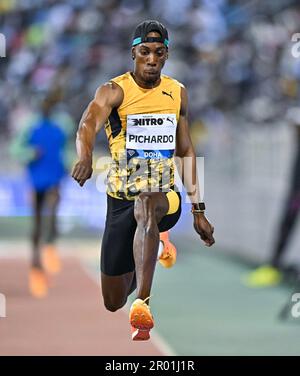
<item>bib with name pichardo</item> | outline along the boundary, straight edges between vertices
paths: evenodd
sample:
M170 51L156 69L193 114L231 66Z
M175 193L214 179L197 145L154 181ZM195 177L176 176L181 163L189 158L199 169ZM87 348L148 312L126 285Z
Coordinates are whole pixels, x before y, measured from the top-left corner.
M126 142L127 158L138 157L146 159L155 159L170 158L174 155L176 136L176 130L177 122L175 114L149 114L127 115L127 123Z
M110 167L107 179L107 193L113 197L122 199L133 200L137 194L143 191L167 191L174 188L174 153L176 145L176 131L179 118L181 99L181 91L182 85L177 81L169 77L162 75L160 84L152 89L145 89L138 86L129 71L122 75L111 80L122 88L124 95L123 103L117 109L113 109L105 128L113 161Z

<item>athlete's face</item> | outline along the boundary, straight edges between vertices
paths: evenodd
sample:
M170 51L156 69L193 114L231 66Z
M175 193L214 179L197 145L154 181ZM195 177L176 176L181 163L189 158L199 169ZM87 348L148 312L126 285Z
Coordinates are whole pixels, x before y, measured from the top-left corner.
M168 56L168 52L166 46L162 43L153 42L149 43L142 43L132 48L132 55L134 59L135 63L134 73L140 80L146 83L153 84L159 80L162 69ZM161 35L156 32L152 32L147 35L149 37L158 37Z

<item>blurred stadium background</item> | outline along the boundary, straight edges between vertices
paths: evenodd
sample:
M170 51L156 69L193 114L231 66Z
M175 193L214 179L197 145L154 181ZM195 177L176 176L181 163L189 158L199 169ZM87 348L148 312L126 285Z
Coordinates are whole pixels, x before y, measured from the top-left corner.
M56 110L68 120L69 139L68 152L69 167L75 160L74 142L77 125L84 109L99 85L111 78L131 69L130 48L131 35L137 23L145 19L158 19L168 27L170 39L170 56L163 73L174 77L185 84L189 91L191 132L198 156L205 156L205 198L208 216L215 226L216 247L205 250L193 231L189 205L184 205L182 218L170 235L179 250L178 265L168 272L157 267L152 305L158 322L157 333L169 347L168 354L189 355L299 355L299 320L289 317L284 321L279 320L278 313L291 295L292 288L288 283L272 289L250 290L242 284L242 274L269 258L289 181L291 163L295 150L295 130L287 114L289 109L299 106L300 58L293 57L291 36L300 30L300 2L289 0L240 1L220 0L176 0L151 0L72 0L68 1L42 0L0 0L0 32L6 36L6 57L0 59L0 264L12 256L18 259L29 257L30 212L30 192L24 169L9 155L9 146L17 133L38 110L39 102L51 89L59 87L63 97ZM96 189L104 186L97 176L102 171L96 169L93 179L82 190L68 177L64 180L59 214L60 248L65 257L75 256L89 273L97 279L100 242L104 224L105 194ZM286 258L286 263L300 263L300 234L296 230ZM28 338L19 338L21 343L7 350L0 334L0 354L24 352L31 334L28 330ZM108 156L105 135L102 131L98 136L95 157ZM0 273L0 293L9 284ZM68 348L60 348L59 354L68 353ZM4 326L10 315L0 323Z

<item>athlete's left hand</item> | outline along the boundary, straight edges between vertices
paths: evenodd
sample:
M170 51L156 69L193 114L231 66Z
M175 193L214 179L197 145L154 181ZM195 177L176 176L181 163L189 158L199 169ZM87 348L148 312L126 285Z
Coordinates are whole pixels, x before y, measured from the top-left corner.
M195 231L199 234L201 238L204 242L206 246L212 246L215 242L215 240L213 236L214 228L205 216L204 213L195 213L193 214L194 218L194 227Z

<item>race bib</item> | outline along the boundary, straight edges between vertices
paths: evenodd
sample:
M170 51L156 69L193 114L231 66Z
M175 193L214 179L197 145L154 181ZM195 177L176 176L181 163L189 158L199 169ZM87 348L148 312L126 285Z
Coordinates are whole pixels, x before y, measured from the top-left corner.
M177 123L175 114L140 114L136 115L127 115L127 123L126 142L127 158L137 157L145 159L153 159L170 158L174 155L176 136L176 131Z

